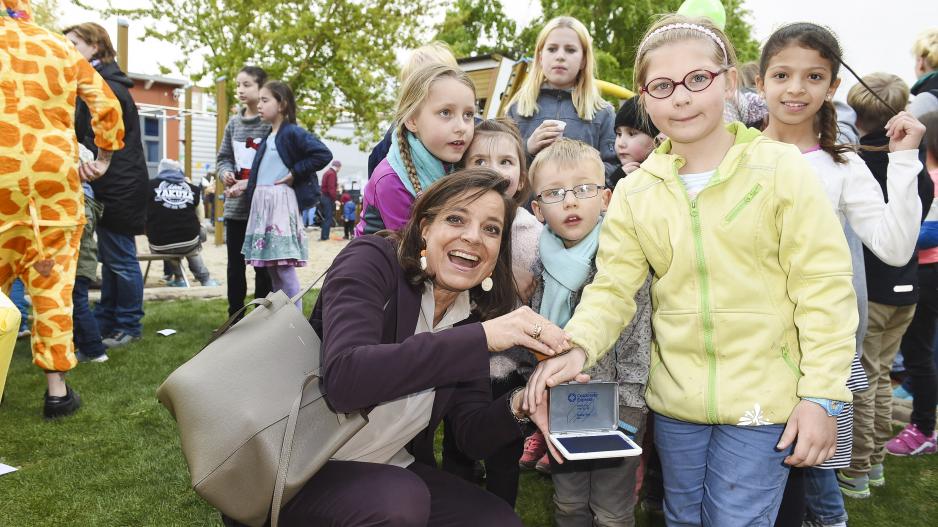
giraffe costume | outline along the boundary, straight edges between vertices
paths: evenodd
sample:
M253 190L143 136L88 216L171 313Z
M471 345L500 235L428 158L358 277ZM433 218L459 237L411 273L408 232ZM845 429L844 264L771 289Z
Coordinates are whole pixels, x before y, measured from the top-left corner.
M0 163L0 284L6 291L16 276L24 282L33 304L32 348L34 364L47 371L66 372L76 365L72 329L72 293L84 217L83 194L78 173L78 149L73 122L77 95L87 103L92 113L97 146L105 151L122 149L124 130L119 103L105 82L67 39L32 23L28 0L0 0Z

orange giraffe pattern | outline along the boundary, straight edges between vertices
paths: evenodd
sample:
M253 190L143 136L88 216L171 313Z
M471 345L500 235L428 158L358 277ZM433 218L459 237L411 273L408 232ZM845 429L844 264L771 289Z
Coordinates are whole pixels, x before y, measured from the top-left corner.
M34 364L48 371L66 371L76 366L72 330L72 293L84 216L83 194L77 169L78 151L73 122L76 97L81 97L91 109L96 146L104 150L122 149L124 131L120 106L107 84L66 39L31 22L31 11L27 0L0 0L0 7L18 12L16 19L3 12L0 18L0 286L7 290L15 277L22 278L33 304L32 348ZM44 272L51 261L51 271Z

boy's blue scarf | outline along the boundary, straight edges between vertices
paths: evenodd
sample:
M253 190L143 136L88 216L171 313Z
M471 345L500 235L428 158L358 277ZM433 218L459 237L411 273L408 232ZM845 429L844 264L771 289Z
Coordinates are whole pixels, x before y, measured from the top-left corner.
M593 230L577 244L569 249L565 247L562 240L547 227L542 231L539 241L540 256L544 267L544 292L539 313L562 328L573 315L572 294L583 288L590 274L598 246L600 228L602 224L602 218L600 218Z
M413 133L405 131L413 163L417 173L417 177L421 187L421 192L425 191L435 182L446 174L443 163L431 153ZM398 176L409 193L416 198L418 193L411 182L401 154L397 132L391 135L392 140L390 149L387 156L388 161L392 168Z

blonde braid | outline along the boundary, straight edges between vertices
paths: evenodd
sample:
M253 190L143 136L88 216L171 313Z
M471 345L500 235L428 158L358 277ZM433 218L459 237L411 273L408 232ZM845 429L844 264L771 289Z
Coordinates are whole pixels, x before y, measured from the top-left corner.
M415 194L420 195L422 192L422 187L417 176L417 171L413 163L409 144L407 140L404 125L398 128L398 140L401 156L406 168L408 177L414 188Z

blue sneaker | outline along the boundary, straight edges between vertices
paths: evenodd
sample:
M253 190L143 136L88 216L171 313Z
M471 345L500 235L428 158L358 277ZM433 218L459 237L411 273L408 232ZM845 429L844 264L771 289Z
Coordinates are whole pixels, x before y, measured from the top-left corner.
M172 280L166 283L167 288L168 287L187 287L187 286L184 280L180 279L175 279L177 280Z
M209 287L213 287L221 285L217 280L211 278L201 283L202 286Z
M906 390L903 385L898 385L893 391L893 397L898 399L911 401L913 399L913 395Z

